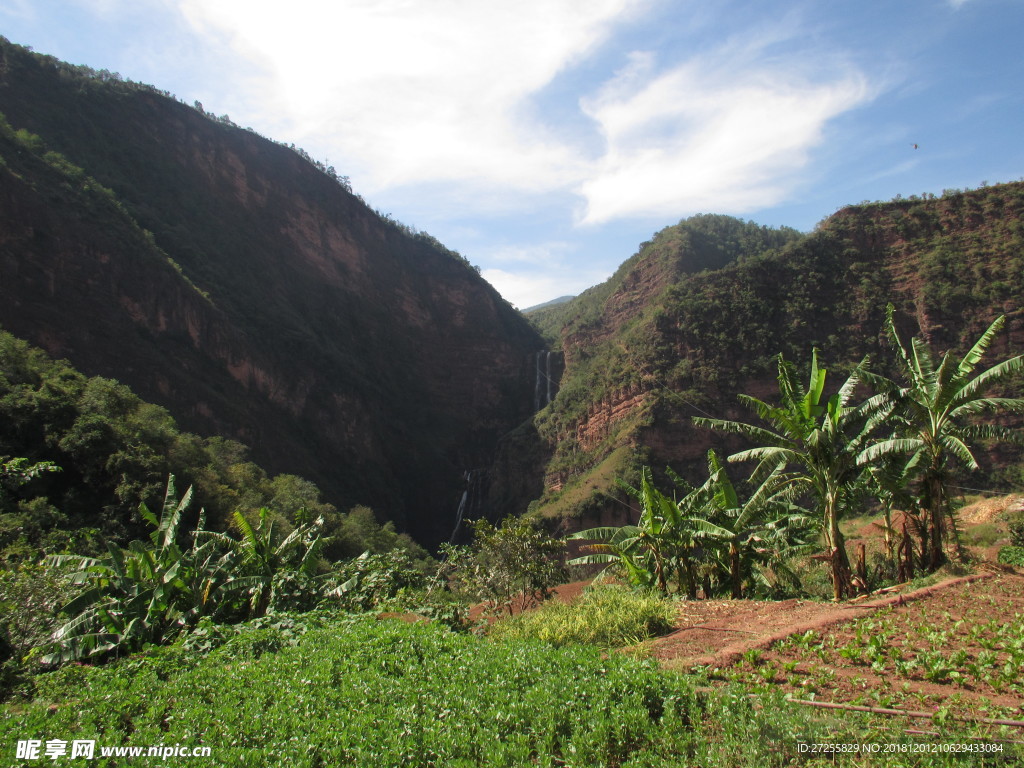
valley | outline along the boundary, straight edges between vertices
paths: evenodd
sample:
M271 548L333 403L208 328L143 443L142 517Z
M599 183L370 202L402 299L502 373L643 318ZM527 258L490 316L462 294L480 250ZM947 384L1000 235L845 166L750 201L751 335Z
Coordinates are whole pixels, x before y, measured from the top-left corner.
M960 765L940 744L985 744L974 765L1014 765L1022 758L1024 561L1024 458L1024 181L846 206L806 233L718 214L693 215L656 231L604 283L519 313L462 254L370 207L333 167L149 86L60 61L0 39L0 748L85 739L110 749L176 742L210 747L210 765L790 766L808 762L808 743L896 744L905 765ZM828 755L839 765L890 765L872 754Z

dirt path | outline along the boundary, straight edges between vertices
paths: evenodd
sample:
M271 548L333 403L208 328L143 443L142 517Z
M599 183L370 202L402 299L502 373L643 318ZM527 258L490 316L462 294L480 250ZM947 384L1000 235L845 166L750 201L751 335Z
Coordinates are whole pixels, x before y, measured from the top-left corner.
M696 666L723 666L736 662L744 652L754 648L764 648L787 637L809 631L821 632L841 623L852 620L885 606L916 601L955 585L992 577L991 573L948 579L935 585L917 590L891 589L868 600L835 604L791 599L784 601L721 600L688 602L681 609L676 631L651 643L651 653L668 667L680 669Z
M950 579L922 589L892 593L859 602L836 605L795 600L774 603L726 600L683 603L677 630L650 643L651 653L668 669L706 668L714 680L780 687L798 698L816 697L823 701L919 709L944 707L962 715L984 713L1017 719L1024 719L1024 574L1007 570Z

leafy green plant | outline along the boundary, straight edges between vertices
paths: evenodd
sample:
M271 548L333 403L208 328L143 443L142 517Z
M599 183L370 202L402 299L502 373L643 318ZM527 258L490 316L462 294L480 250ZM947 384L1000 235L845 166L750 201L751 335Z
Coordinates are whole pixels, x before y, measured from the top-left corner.
M1024 546L1004 546L999 551L997 559L999 563L1017 566L1024 567Z
M404 550L393 550L387 553L375 554L366 552L346 563L337 565L330 578L338 585L325 591L324 604L351 611L362 611L385 607L392 602L398 603L393 607L406 608L412 607L397 599L404 593L411 592L418 594L428 586L427 575L417 568L410 554Z
M196 535L198 541L212 542L236 556L238 566L228 586L233 591L242 591L248 596L252 618L264 615L270 605L276 578L279 595L282 585L278 577L287 572L296 572L308 578L316 574L319 564L319 553L323 544L320 533L324 518L298 526L279 541L275 535L271 511L265 507L259 509L257 526L253 527L243 513L236 510L232 516L241 536L240 540L225 534L200 530Z
M1024 514L1019 514L1020 519L1016 519L1008 525L1008 529L1011 545L1024 548Z
M226 766L249 766L257 749L267 762L294 765L448 765L516 768L523 765L571 765L659 768L686 765L733 768L800 763L799 743L871 741L879 726L866 715L845 712L838 716L788 704L782 692L765 687L763 668L756 675L761 691L751 698L749 688L696 689L689 677L662 672L654 662L580 645L561 648L530 640L491 641L425 624L314 614L268 617L221 629L227 636L213 648L182 643L141 653L102 667L68 666L39 680L36 698L0 715L0 739L7 743L62 733L112 746L183 743L212 746L214 762ZM940 757L909 765L957 765L959 761ZM852 757L836 755L838 765L858 765ZM821 673L806 688L828 684ZM891 739L911 744L910 736L886 735Z
M233 573L234 561L231 554L217 553L213 542L182 548L178 541L182 519L191 502L192 488L177 500L172 476L168 481L160 519L142 504L139 514L153 526L149 545L135 540L125 551L108 542L108 557L92 558L70 555L49 556L46 561L52 567L73 569L71 583L84 589L60 610L73 618L53 632L51 648L41 657L44 664L56 664L64 661L97 658L111 653L129 651L151 642L165 642L221 606L219 592ZM201 513L197 531L202 529L203 517Z
M800 488L813 494L817 502L818 521L824 539L832 576L834 599L841 599L851 591L850 563L838 519L853 499L865 465L895 451L896 447L883 449L871 444L874 430L894 407L873 399L856 406L849 405L864 375L864 363L857 367L835 394L825 399L826 370L818 366L817 351L813 349L808 384L805 389L797 379L795 368L780 354L777 361L780 405L771 405L750 395L739 395L741 402L756 413L769 427L716 419L694 418L694 424L748 437L759 446L729 456L730 461L757 460L759 464L752 477L755 482L767 477L781 465L799 468L792 480Z
M641 470L641 482L638 489L619 481L619 486L640 502L640 515L636 525L590 528L570 535L568 539L595 542L585 546L591 552L571 560L570 565L610 564L621 567L630 583L640 588L656 588L664 594L668 592L668 579L673 572L677 575L678 587L692 595L696 593L693 565L694 530L691 519L683 510L692 510L700 501L696 493L690 492L678 503L668 497L654 486L649 466Z
M811 521L792 501L794 489L792 478L784 473L784 464L777 465L759 484L755 484L746 499L742 500L716 453L712 449L708 454L708 480L701 490L706 500L698 514L709 515L693 518L690 523L694 531L694 537L707 546L723 548L732 598L741 598L744 593L744 582L753 577L755 564L774 564L777 570L782 568L787 559L806 549L806 534Z
M12 458L0 455L0 502L4 501L7 491L29 482L33 479L47 472L58 472L62 469L50 461L34 462L30 463L28 459L22 457Z
M1016 440L1013 430L999 425L980 425L973 422L973 417L986 412L1007 411L1024 412L1024 398L988 397L984 394L990 387L1024 370L1024 354L1010 358L974 376L974 372L1005 323L1005 316L997 317L959 362L947 351L937 365L926 341L913 337L908 348L900 338L894 322L894 307L890 304L887 310L885 331L894 350L902 378L899 383L878 374L866 373L864 379L879 391L902 420L901 435L879 442L873 449L875 454L894 450L907 454L921 453L919 497L920 506L927 511L921 543L931 570L939 568L947 558L942 542L947 531L956 537L955 522L950 508L948 490L951 459L973 470L980 468L969 446L970 441L980 438Z
M952 664L939 652L925 652L918 655L918 660L921 666L923 675L925 679L934 682L940 683L948 681L956 671L956 667Z
M472 600L483 601L491 614L505 613L512 614L538 604L548 598L553 587L565 581L568 575L564 563L565 542L551 536L534 523L522 518L508 517L497 527L483 518L473 523L474 539L470 546L443 545L441 550L444 560L440 569L440 577L448 581L454 591Z

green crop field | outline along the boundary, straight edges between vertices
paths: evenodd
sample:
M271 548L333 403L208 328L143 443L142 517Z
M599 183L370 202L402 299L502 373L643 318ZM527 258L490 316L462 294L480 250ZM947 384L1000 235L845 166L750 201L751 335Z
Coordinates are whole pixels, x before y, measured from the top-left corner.
M0 720L0 743L9 764L42 764L43 760L16 760L16 743L28 740L96 740L95 765L125 765L127 760L100 756L101 747L209 746L209 757L165 761L140 757L131 764L149 765L282 766L753 766L790 765L807 758L808 743L900 743L908 750L914 743L901 731L879 731L879 724L857 714L808 713L786 705L781 694L751 697L740 687L712 691L697 686L698 679L660 670L653 662L579 645L556 648L536 642L491 640L453 632L432 624L308 614L301 617L274 617L228 631L229 639L213 649L201 630L184 643L140 653L103 667L71 666L38 678L34 701L7 704ZM839 764L957 765L957 754L904 752L886 756L839 755ZM972 765L1012 764L1011 745L1002 753L972 755Z

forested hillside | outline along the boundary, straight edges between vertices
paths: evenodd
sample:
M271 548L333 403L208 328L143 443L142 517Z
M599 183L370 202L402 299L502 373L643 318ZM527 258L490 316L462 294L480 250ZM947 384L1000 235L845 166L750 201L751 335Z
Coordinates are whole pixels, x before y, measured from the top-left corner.
M991 354L1002 358L1021 350L1024 267L1024 183L842 209L807 235L712 214L685 219L643 243L609 280L572 300L538 308L527 323L458 253L369 209L336 170L147 86L57 61L2 41L0 59L0 325L92 375L115 379L172 414L186 430L238 440L267 471L305 476L339 509L364 504L426 543L448 539L461 516L499 518L532 508L558 519L629 514L614 479L636 480L642 464L694 474L717 437L693 426L692 417L736 417L736 394L768 395L774 388L776 355L803 365L817 346L822 363L844 372L866 355L886 366L882 327L887 302L895 304L897 326L940 349L959 348L1001 313L1010 321ZM1005 485L1020 474L1014 449L1002 446L988 453L987 482Z
M216 532L230 529L235 512L255 521L263 507L282 538L301 525L320 519L325 536L323 554L328 562L355 556L368 549L377 552L399 547L420 555L426 554L389 525L380 526L367 506L340 511L324 500L319 488L303 477L287 474L271 475L250 459L248 448L238 442L216 436L205 438L180 430L168 410L142 400L123 384L103 377L86 377L64 361L58 361L0 329L0 564L32 566L44 555L70 551L94 556L106 552L106 542L121 546L148 537L149 527L139 512L140 503L159 509L170 475L181 489L193 488L195 504L186 523L194 526L202 511L207 526Z
M919 334L937 349L959 349L976 338L997 315L1007 314L1008 330L997 339L990 358L995 361L1022 352L1024 336L1024 184L1017 183L934 196L852 206L823 221L810 235L771 229L722 216L698 216L662 230L605 283L567 303L537 311L530 317L564 357L565 369L556 400L516 435L515 453L528 458L545 479L533 507L558 518L628 516L628 506L613 500L615 477L636 478L642 464L698 475L707 449L723 438L692 425L693 416L737 417L737 393L768 397L775 391L775 358L779 353L802 366L816 346L823 362L842 372L869 355L883 368L889 355L882 330L887 301L895 304L897 324L909 335ZM987 481L1001 487L1021 474L1014 450L1003 444L988 466Z
M238 439L268 471L299 474L316 482L339 509L364 503L426 542L444 539L452 530L466 470L489 465L497 438L531 414L534 353L544 345L539 336L464 259L432 239L373 212L350 190L345 178L293 148L282 146L145 86L38 55L4 41L0 42L0 297L0 325L91 374L116 379L171 412L189 431Z

